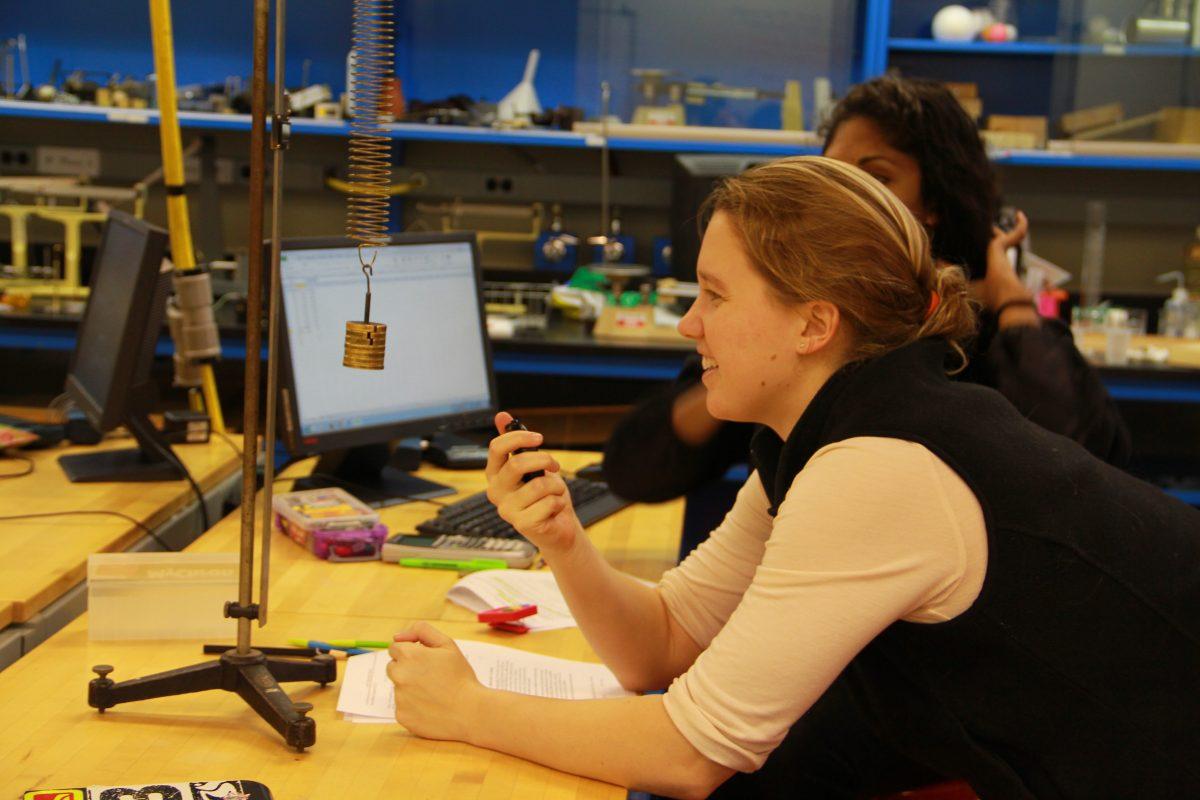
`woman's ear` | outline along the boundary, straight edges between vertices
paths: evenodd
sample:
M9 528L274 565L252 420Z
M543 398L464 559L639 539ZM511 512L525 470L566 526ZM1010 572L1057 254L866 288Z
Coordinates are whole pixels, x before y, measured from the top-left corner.
M940 220L940 215L936 209L926 207L922 198L922 212L920 216L920 221L927 230L928 235L932 238L933 232Z
M799 311L796 335L794 339L796 352L802 355L812 354L826 348L833 340L841 324L840 312L837 306L825 300L816 300L804 304Z

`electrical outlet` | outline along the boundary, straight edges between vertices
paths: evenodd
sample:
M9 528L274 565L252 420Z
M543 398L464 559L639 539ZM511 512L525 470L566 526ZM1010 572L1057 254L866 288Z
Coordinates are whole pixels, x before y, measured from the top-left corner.
M94 178L99 177L101 172L101 158L99 148L75 148L40 146L36 148L36 164L38 173L49 174L83 176Z
M14 145L0 145L0 174L16 174L31 173L35 171L34 148Z
M201 174L201 164L198 156L189 156L184 158L184 178L185 184L195 185L200 182Z
M497 193L509 194L513 191L514 183L511 177L503 176L492 176L485 179L485 188L487 192L492 194Z
M218 158L216 162L216 175L218 185L231 185L236 183L238 170L234 160L229 158Z
M236 166L233 159L223 157L215 159L215 176L217 185L231 185L237 182ZM184 159L185 183L189 185L198 185L202 179L201 159L197 156L191 156Z

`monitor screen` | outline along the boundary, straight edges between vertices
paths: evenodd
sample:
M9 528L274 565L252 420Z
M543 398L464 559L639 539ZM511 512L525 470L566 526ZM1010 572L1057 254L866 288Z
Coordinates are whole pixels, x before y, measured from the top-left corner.
M284 399L285 424L293 450L314 452L407 434L427 433L456 419L470 418L473 425L495 408L495 397L473 236L467 235L398 235L391 245L374 251L371 321L387 324L385 368L379 371L353 369L342 366L345 322L362 320L366 285L354 243L283 242L280 260L280 282L291 374L285 388L295 395Z
M106 432L123 423L137 442L137 448L61 455L57 461L71 482L179 480L184 474L178 460L172 456L167 442L146 416L156 395L150 376L156 342L161 331L170 281L163 262L168 233L122 212L114 211L109 214L94 263L88 303L78 329L75 350L65 384L67 394L97 428Z
M94 264L88 304L78 330L75 351L67 381L67 388L77 403L101 430L107 430L121 423L129 410L125 407L131 386L147 381L153 343L160 331L162 316L159 275L166 242L166 233L122 212L113 212L107 221Z
M696 264L701 244L700 223L700 210L704 201L722 178L739 174L747 169L770 160L765 156L689 154L675 156L672 173L672 195L670 215L670 229L672 244L671 264L673 276L682 281L696 281Z

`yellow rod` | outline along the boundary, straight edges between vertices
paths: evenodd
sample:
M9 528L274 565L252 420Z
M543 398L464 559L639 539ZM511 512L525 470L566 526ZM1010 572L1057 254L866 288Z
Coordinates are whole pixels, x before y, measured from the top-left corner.
M226 431L213 369L211 364L201 364L202 374L202 383L201 390L203 394L205 405L208 410L213 430L219 433L225 433Z
M160 123L160 134L169 228L172 256L177 269L189 269L196 266L186 196L183 191L185 176L177 104L173 35L169 0L149 0ZM211 364L202 364L201 368L202 376L202 392L213 430L224 434L226 430L213 371Z
M160 114L160 135L164 172L164 182L167 189L167 205L172 255L176 268L187 269L195 267L195 262L186 195L182 193L185 180L177 105L172 25L169 0L150 0L150 7L158 102Z

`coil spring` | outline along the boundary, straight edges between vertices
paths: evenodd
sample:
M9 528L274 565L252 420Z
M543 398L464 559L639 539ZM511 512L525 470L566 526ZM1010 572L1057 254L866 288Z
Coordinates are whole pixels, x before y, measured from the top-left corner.
M388 242L389 190L391 179L391 141L384 125L392 120L389 86L394 67L393 55L394 25L392 14L392 0L354 0L352 30L354 53L351 66L352 90L350 100L352 114L349 148L349 182L353 189L348 196L347 219L347 235L359 244L361 261L363 246L382 247ZM364 259L363 267L369 278L370 266Z

